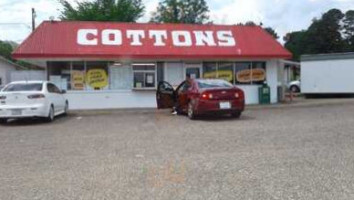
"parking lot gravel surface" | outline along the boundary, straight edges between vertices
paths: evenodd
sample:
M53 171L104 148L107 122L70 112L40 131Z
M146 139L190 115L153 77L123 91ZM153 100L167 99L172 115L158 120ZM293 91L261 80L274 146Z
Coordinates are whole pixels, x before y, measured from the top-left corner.
M35 120L14 121L0 127L0 200L57 199L81 199L164 200L181 199L185 200L250 199L329 199L354 199L354 103L291 108L279 108L246 110L240 119L208 117L193 121L184 116L171 115L168 111L152 111L116 112L111 114L87 115L72 114L67 117L60 117L50 124Z

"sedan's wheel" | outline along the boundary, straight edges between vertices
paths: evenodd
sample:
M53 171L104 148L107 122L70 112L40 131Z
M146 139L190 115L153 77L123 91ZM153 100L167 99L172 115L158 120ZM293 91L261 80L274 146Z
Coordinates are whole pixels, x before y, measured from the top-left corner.
M298 87L294 85L290 87L291 92L296 93L300 92L300 91L299 87Z
M0 119L0 124L6 124L8 120L9 119L3 118Z
M193 106L191 102L189 102L188 107L188 115L189 119L193 119L192 120L196 118L196 116L194 112Z
M46 119L47 122L52 122L54 119L54 114L55 116L54 112L54 108L52 105L49 111L48 117Z
M64 115L67 115L69 106L67 101L65 104L64 113Z
M234 118L240 118L241 114L241 112L234 112L230 115Z

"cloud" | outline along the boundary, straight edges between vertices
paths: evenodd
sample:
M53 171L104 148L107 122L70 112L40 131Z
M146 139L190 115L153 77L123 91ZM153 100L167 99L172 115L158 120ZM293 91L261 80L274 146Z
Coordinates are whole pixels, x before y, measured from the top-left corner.
M322 16L320 15L332 8L336 8L340 9L344 12L350 8L354 8L354 0L221 0L207 0L209 7L211 20L218 24L236 24L242 22L253 21L257 23L261 22L266 26L271 26L282 36L288 32L306 29L310 24L313 18ZM61 5L58 0L0 0L0 6L3 12L0 12L0 40L11 40L20 42L28 36L31 32L31 7L35 8L37 13L36 21L37 25L44 20L48 20L50 16L59 17ZM151 16L151 12L155 10L158 5L159 0L143 0L146 7L145 15L138 22L148 22ZM76 0L69 0L73 4ZM17 23L15 24L5 24L7 23Z
M249 21L253 21L257 23L261 22L266 26L271 26L282 36L289 32L305 29L311 24L313 18L322 16L320 15L332 8L336 8L340 9L344 12L348 10L348 8L354 8L354 0L229 0L228 3L218 9L211 9L211 17L214 22L218 24L232 24L243 23ZM220 4L220 1L216 0L211 0L210 5Z

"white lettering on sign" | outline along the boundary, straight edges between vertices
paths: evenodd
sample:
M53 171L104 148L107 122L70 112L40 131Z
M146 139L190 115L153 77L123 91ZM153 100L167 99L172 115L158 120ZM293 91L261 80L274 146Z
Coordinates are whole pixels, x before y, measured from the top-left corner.
M145 32L142 30L127 30L127 37L130 39L132 39L131 45L134 46L141 46L143 45L141 41L142 38L145 38Z
M192 46L192 42L191 35L189 31L172 31L172 35L173 45L176 46L183 46L187 47Z
M172 31L168 32L167 30L148 30L147 32L143 30L126 30L125 38L123 38L122 30L116 29L105 29L100 32L96 29L79 29L77 33L77 44L86 46L91 45L99 45L99 40L102 45L113 46L121 46L126 40L130 40L130 46L140 46L144 45L145 38L148 37L148 39L153 41L153 45L157 47L161 47L166 46L166 42L170 39L173 46L179 47L204 46L213 47L217 46L222 47L232 47L236 46L236 41L233 35L233 32L229 30L213 31L194 31L180 30Z
M206 46L204 45L211 46L216 46L215 39L214 41L213 31L193 31L196 39L196 46Z
M120 30L108 29L102 31L102 44L105 45L121 45L122 43L122 34Z
M167 44L162 40L166 40L167 38L167 31L159 30L150 30L149 33L149 37L150 39L154 38L155 40L154 46L164 46Z
M98 33L97 29L80 29L78 32L77 36L77 40L78 44L83 45L96 45L98 44L97 39L96 37ZM89 39L89 36L93 37L91 38L93 39Z
M218 41L219 46L235 46L236 44L236 42L233 36L232 31L219 31L218 30L217 35L219 42Z

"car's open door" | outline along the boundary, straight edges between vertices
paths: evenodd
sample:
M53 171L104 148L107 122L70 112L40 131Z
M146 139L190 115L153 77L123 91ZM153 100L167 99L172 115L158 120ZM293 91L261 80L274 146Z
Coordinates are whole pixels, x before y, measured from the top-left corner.
M159 82L156 94L157 105L158 109L172 108L174 106L175 102L175 92L172 86L172 85L167 82L163 81L162 81L160 82Z

